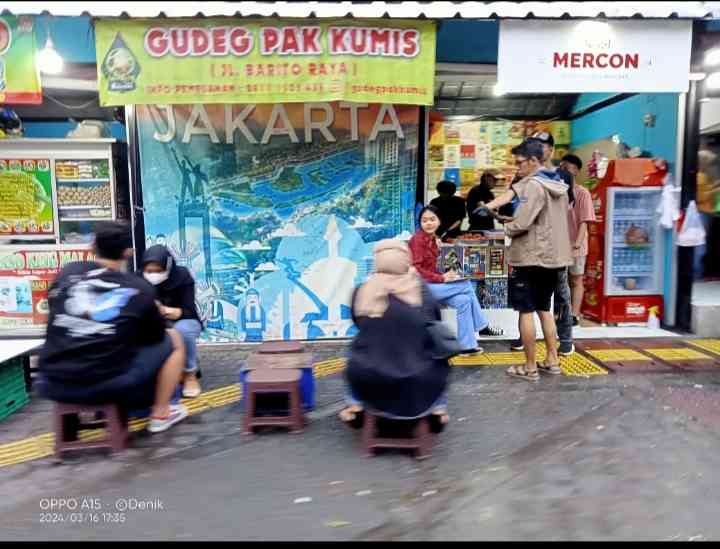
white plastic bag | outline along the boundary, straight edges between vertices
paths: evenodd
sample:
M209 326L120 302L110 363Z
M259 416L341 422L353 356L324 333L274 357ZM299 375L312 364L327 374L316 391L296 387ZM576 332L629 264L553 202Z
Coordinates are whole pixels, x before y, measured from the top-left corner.
M693 247L705 245L706 233L701 220L694 200L688 204L685 218L681 229L678 235L677 244L684 247Z

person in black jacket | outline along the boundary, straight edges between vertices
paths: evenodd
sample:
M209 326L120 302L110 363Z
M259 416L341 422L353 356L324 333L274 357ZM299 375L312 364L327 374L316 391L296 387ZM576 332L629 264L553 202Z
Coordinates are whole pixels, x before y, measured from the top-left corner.
M117 404L127 411L152 407L149 432L162 432L187 416L189 411L181 404L174 405L170 402L181 376L186 356L182 339L175 330L167 329L155 303L155 290L149 283L125 271L127 258L132 256L132 244L129 227L119 222L100 222L97 227L94 243L95 261L75 262L66 265L57 276L49 291L49 315L45 342L40 353L40 394L54 401L81 404Z
M196 342L202 330L202 325L200 321L195 302L195 281L187 268L178 265L169 250L164 245L155 245L145 251L142 261L142 276L155 287L157 294L157 305L160 313L182 336L186 350L186 363L183 386L183 396L190 398L196 397L202 392L198 379L198 371Z
M460 228L466 214L465 207L465 201L462 197L455 195L457 187L452 181L444 180L438 183L436 187L439 196L430 201L430 205L434 206L439 210L440 225L437 231L437 236L444 240L448 238L457 238L461 232Z
M497 180L495 176L492 172L484 172L481 177L480 183L472 188L468 193L466 200L467 210L471 231L490 231L495 229L494 219L489 214L473 213L480 207L480 203L486 203L490 202L495 198L492 189L495 185Z
M427 320L440 320L439 306L413 268L408 246L400 240L384 240L377 243L374 250L375 273L355 291L352 301L352 315L359 332L353 340L345 374L349 389L346 399L348 405L339 415L343 421L359 426L358 416L367 407L384 416L394 419L414 419L432 414L436 430L448 421L446 391L449 372L448 360L433 359L433 342L426 326Z

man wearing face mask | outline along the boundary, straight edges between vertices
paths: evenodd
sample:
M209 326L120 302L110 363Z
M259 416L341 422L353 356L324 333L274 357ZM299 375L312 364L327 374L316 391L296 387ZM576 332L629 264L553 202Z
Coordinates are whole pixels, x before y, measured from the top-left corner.
M195 302L195 282L188 268L177 265L169 250L164 245L155 245L146 250L142 259L142 276L155 287L157 304L160 313L173 328L179 332L183 339L186 350L186 363L183 386L183 396L190 398L198 397L202 390L198 381L199 373L197 362L196 342L202 330Z
M94 244L95 261L69 263L58 274L49 291L49 316L45 343L40 354L40 392L45 397L58 402L96 404L115 403L128 411L152 407L149 432L162 432L188 416L188 410L181 404L171 404L171 399L180 380L185 362L185 349L181 336L174 329L167 329L155 303L155 291L150 284L130 273L124 272L127 258L133 254L129 227L121 222L98 222Z

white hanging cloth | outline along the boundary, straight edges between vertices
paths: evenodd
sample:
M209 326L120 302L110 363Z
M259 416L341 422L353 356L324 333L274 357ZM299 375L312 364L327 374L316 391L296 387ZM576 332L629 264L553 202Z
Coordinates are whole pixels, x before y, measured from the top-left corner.
M660 214L659 223L664 229L672 229L679 218L680 220L680 187L675 185L672 177L669 172L665 177L663 184L663 188L661 200L655 213Z

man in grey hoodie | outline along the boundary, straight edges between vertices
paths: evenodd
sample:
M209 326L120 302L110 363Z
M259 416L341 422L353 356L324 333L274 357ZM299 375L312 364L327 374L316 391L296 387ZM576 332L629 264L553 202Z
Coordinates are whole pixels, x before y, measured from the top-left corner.
M551 300L562 272L573 262L570 245L567 221L568 200L567 187L555 170L543 168L544 145L530 138L512 150L521 180L513 187L519 203L513 220L506 224L506 233L513 239L507 256L512 269L509 279L509 298L511 305L520 313L520 332L526 359L524 366L510 368L507 372L511 376L532 381L539 380L538 369L551 374L561 374L557 349L557 333L554 316L550 311ZM547 350L544 364L536 363L536 354L534 312L540 317Z

